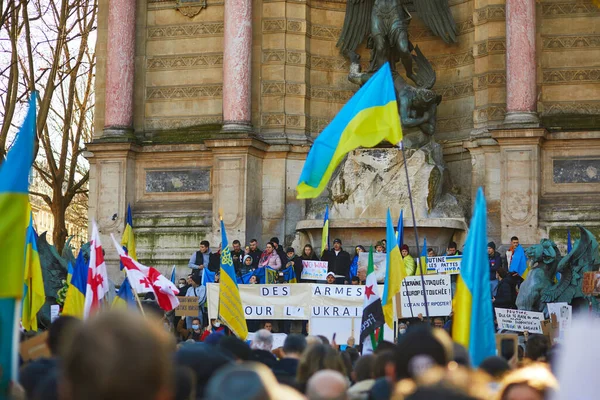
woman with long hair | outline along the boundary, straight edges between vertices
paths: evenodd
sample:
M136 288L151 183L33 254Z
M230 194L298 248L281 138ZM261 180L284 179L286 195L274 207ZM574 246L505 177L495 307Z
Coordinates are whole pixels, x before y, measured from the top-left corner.
M259 268L269 267L275 270L279 270L282 266L282 262L279 256L275 250L275 246L272 242L268 242L265 250L262 254L259 263Z
M350 278L357 276L358 266L359 256L361 252L365 252L365 248L361 245L357 245L355 248L355 254L352 263L350 267Z
M306 244L304 247L301 257L302 260L308 260L319 261L319 259L313 248L311 244Z

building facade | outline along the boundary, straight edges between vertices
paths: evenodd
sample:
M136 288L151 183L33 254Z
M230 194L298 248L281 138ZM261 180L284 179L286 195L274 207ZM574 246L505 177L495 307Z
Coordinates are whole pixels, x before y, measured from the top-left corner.
M90 218L97 220L106 244L110 233L122 234L127 203L132 204L139 259L165 269L172 265L184 266L203 238L217 248L220 238L218 211L222 209L230 240L256 238L264 244L272 235L292 244L298 224L305 219L307 202L295 199L295 187L311 143L358 88L347 80L350 62L335 48L345 14L345 0L118 0L100 0L98 27L95 126L93 142L88 145L90 167ZM443 145L444 158L456 189L466 197L472 197L479 186L484 187L488 203L488 234L496 243L507 243L512 235L518 235L523 243L534 243L544 236L563 242L567 228L579 223L596 230L600 222L595 200L600 192L600 62L599 9L589 0L448 0L458 30L458 43L449 45L433 35L415 15L409 26L410 39L421 48L438 73L435 88L444 98L438 110L436 141ZM363 46L361 64L368 65L368 50ZM116 254L107 251L107 260L116 260ZM330 223L335 233L335 215Z

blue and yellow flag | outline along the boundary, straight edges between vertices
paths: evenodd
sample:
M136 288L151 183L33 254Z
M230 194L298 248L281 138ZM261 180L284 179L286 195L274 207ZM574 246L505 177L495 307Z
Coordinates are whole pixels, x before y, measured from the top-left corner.
M123 281L111 306L111 308L120 309L127 309L125 308L133 309L137 309L135 298L130 284L126 275Z
M122 236L121 244L125 253L133 259L137 261L135 239L133 229L133 225L132 214L130 204L128 204L127 214L126 221L126 226ZM122 263L120 264L120 268L122 271L124 267Z
M525 254L524 249L520 244L514 250L512 258L510 263L509 270L511 272L515 272L519 274L525 280L528 272L527 258Z
M230 250L229 251L228 241L223 220L221 215L222 248L220 261L221 269L220 275L219 306L219 317L229 328L233 333L241 339L245 340L248 334L248 330L238 287L236 275Z
M421 274L426 275L428 274L427 265L427 244L426 237L424 237L424 241L423 246L421 249L421 253L420 257L417 261L417 264L415 274L416 276L420 276ZM421 271L421 267L422 265L422 269Z
M339 112L331 122L316 139L306 159L297 187L297 199L318 197L326 186L336 168L347 153L359 147L370 148L385 140L395 145L402 140L402 132L398 108L390 67L387 62L366 82Z
M293 265L292 265L280 271L283 273L283 280L288 283L297 283L297 277Z
M324 216L324 220L322 232L321 254L322 257L324 252L324 251L329 248L329 209L327 204L326 209Z
M405 266L396 239L390 211L388 207L386 227L386 241L391 248L387 248L387 269L385 278L383 295L382 300L383 311L386 324L392 329L394 329L394 317L393 300L395 296L401 290L401 282L407 275Z
M33 162L34 150L34 141L36 134L36 103L37 93L33 92L30 99L28 112L14 143L0 166L0 321L0 371L0 397L5 396L9 387L10 381L15 381L17 376L18 326L21 314L19 309L24 288L23 282L25 261L24 254L26 239L27 219L29 215L29 200L28 196L29 174Z
M482 267L488 264L486 222L487 216L486 203L482 188L478 188L474 211L462 258L461 270L457 282L457 288L454 300L454 313L452 337L455 341L468 349L474 367L478 367L485 358L496 354L495 335L492 302L489 281L489 270Z
M68 286L67 294L63 308L63 315L70 315L83 319L85 299L85 295L87 287L88 269L88 262L86 262L82 251L80 250L79 254L76 260L71 281Z
M33 218L30 212L30 220L27 232L25 254L24 292L22 315L22 324L25 330L32 331L37 331L38 327L37 320L37 314L45 302L45 292L43 278L37 244L37 235L33 226Z

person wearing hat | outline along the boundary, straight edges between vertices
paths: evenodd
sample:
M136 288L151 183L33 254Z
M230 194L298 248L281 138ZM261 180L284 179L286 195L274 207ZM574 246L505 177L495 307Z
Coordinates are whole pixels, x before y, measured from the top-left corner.
M488 243L487 249L490 275L490 288L493 295L498 285L498 281L497 278L496 273L502 266L502 259L500 253L496 251L496 246L493 241Z
M328 271L332 272L336 275L345 277L339 279L338 283L348 284L350 281L350 268L352 261L349 253L342 249L342 241L337 237L333 242L333 249L327 250L323 253L322 261L328 261Z
M301 275L303 268L302 259L295 254L295 249L292 247L288 247L286 250L286 259L285 268L293 266L296 277L297 282L300 283L301 281Z
M416 272L416 264L414 259L409 253L409 249L408 245L404 244L401 247L401 253L404 263L407 275L408 276L414 276Z
M199 276L193 275L191 279L192 279L192 285L187 291L185 295L187 297L198 297L198 303L199 307L198 312L198 318L201 323L205 324L204 316L203 314L207 296L206 291L206 287L201 284L201 280ZM192 320L197 317L187 316L186 319L186 328L189 329L192 327Z
M327 284L335 284L336 280L335 274L332 272L328 272L326 276L326 280Z

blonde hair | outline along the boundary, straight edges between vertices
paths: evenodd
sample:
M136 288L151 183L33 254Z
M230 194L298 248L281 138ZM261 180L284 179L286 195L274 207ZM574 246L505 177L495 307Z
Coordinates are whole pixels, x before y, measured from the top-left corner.
M511 372L502 379L500 391L499 389L497 400L501 400L505 399L509 391L513 388L517 386L525 385L531 388L540 394L544 399L552 392L558 390L558 382L546 364L540 363L533 363L529 365Z

